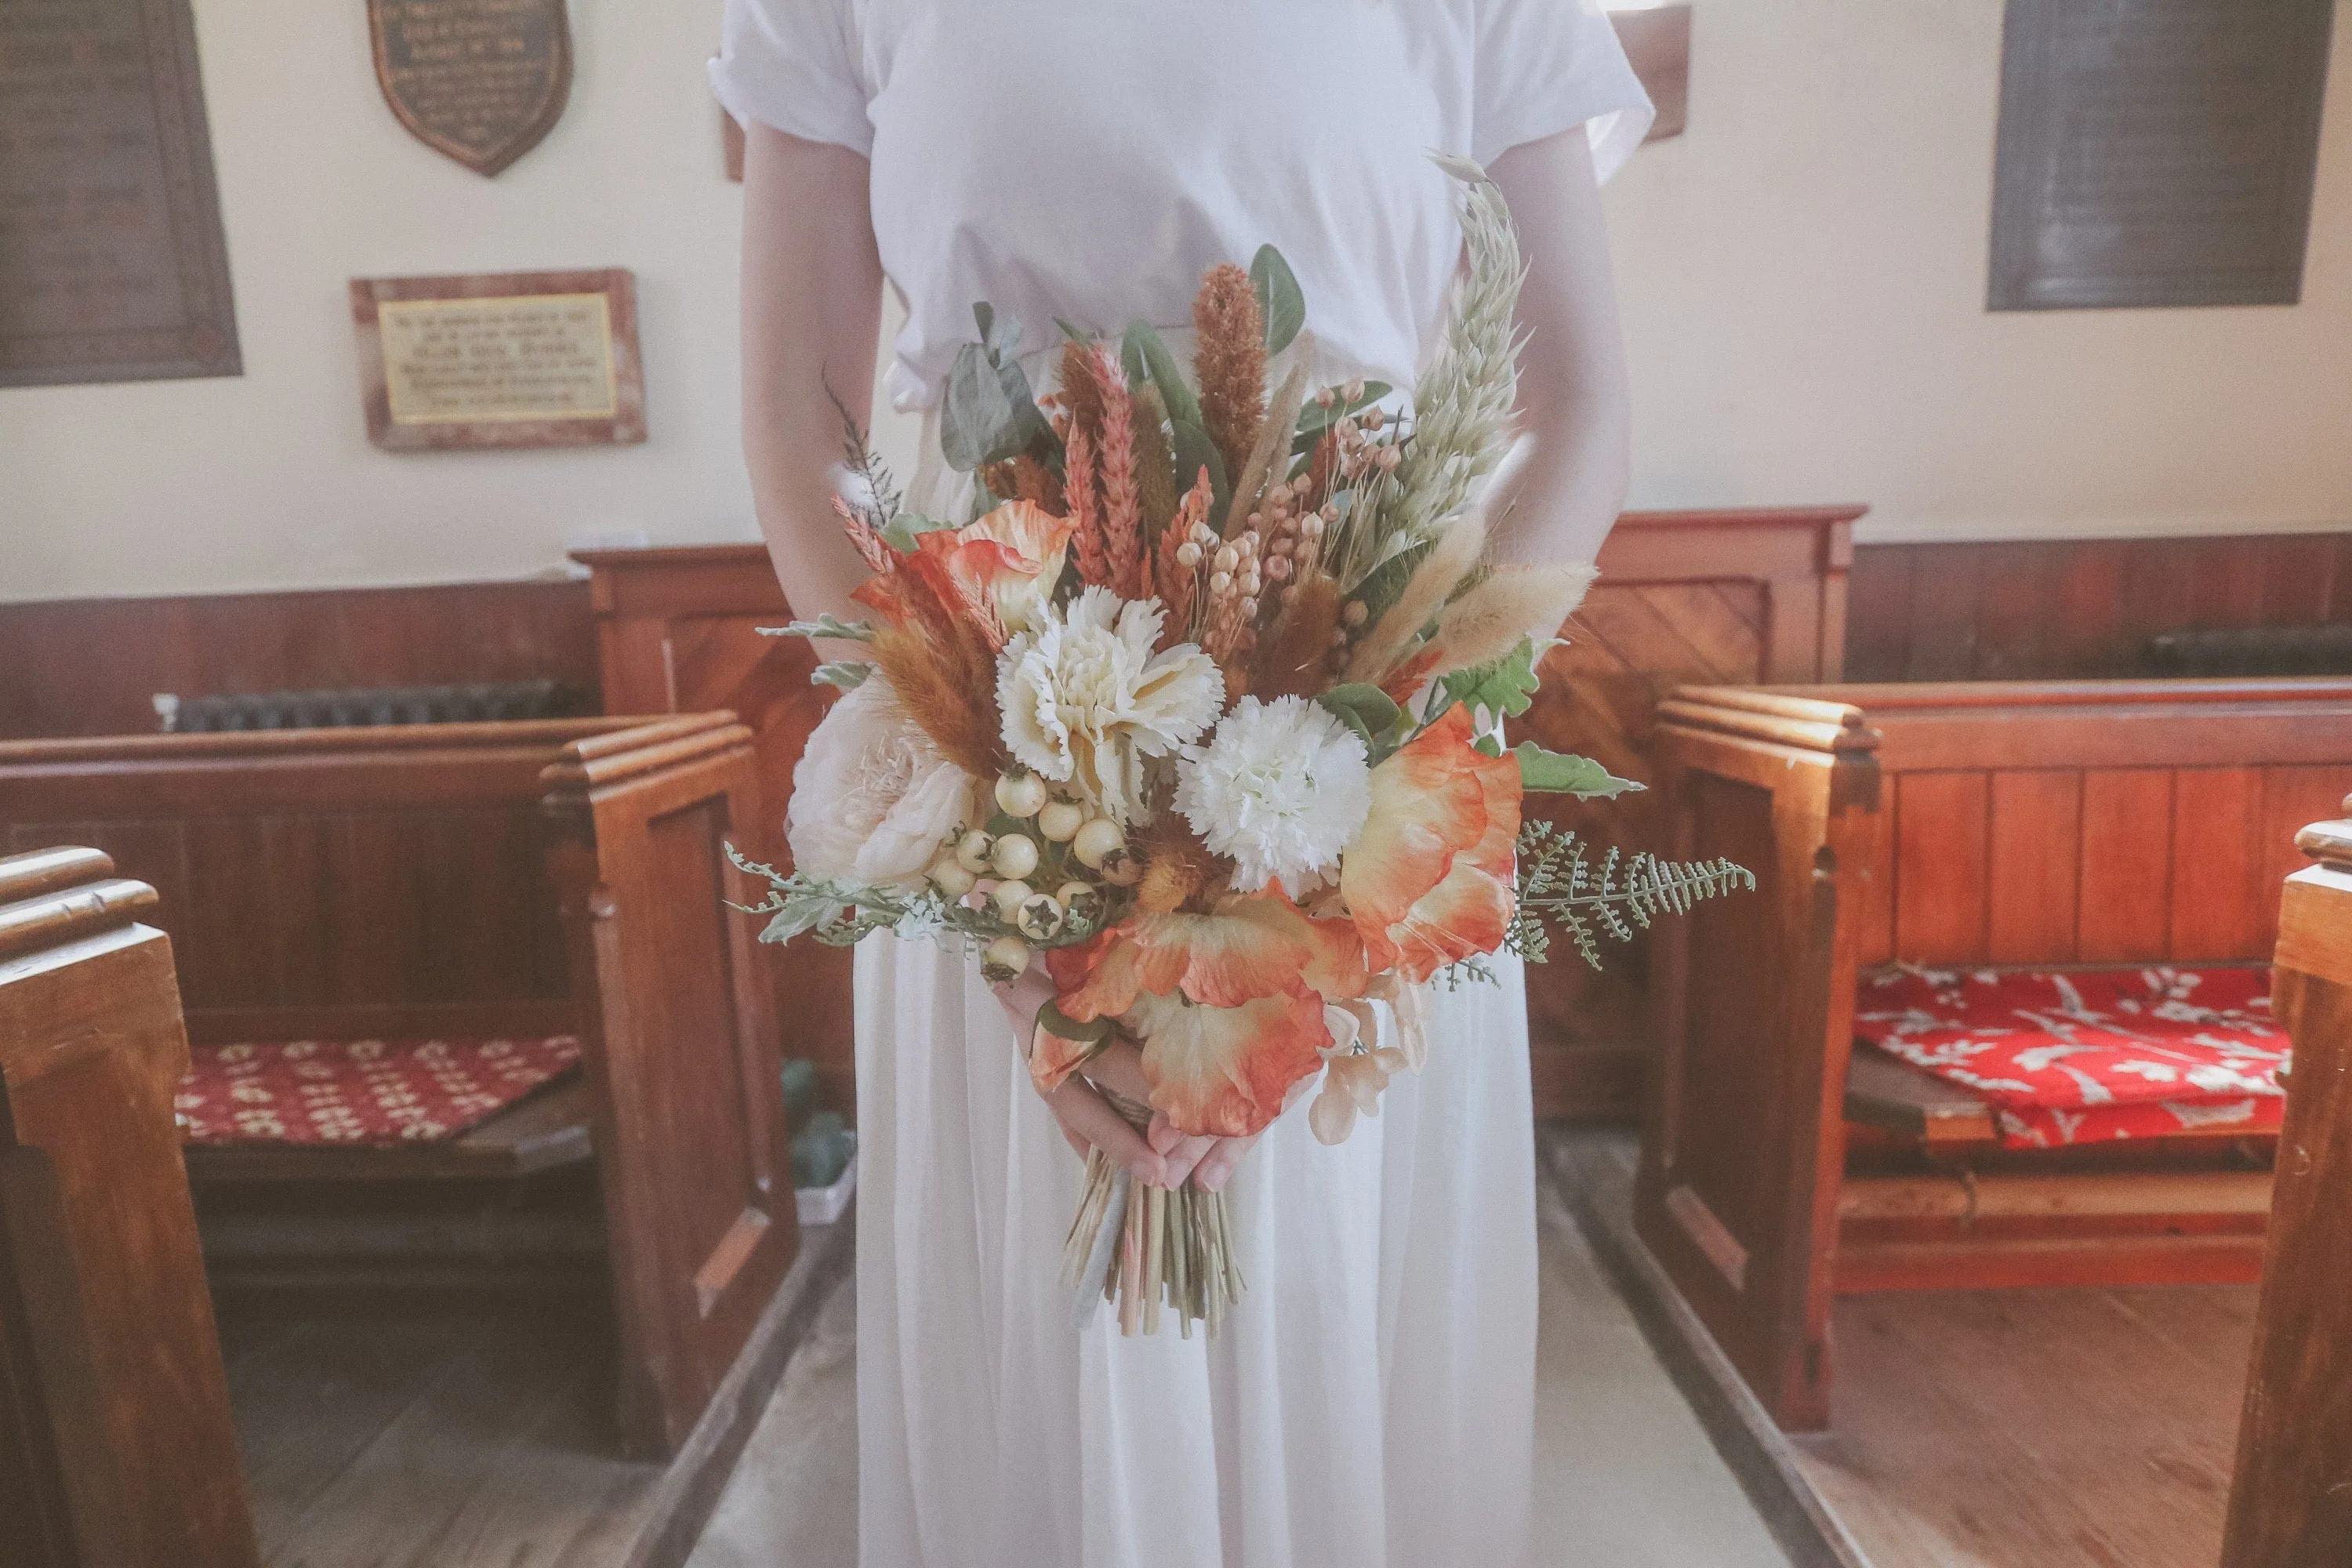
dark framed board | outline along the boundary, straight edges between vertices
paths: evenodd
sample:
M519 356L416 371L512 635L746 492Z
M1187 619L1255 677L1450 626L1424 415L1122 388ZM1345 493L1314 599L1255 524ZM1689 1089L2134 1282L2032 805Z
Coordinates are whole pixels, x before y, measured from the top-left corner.
M2300 298L2335 0L2007 0L1988 306L1994 310L2115 307L2293 304Z
M646 440L645 399L633 275L625 269L352 279L351 292L364 409L371 441L393 451L629 445Z
M243 370L189 0L6 0L0 4L0 386L238 375Z

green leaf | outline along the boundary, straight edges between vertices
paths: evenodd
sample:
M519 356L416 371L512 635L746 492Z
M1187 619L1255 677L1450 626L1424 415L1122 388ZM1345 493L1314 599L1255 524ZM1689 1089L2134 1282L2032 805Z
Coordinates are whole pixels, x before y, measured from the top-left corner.
M1403 710L1376 686L1363 683L1348 683L1330 688L1314 699L1321 706L1372 738L1386 734L1397 722Z
M913 553L918 548L918 539L922 534L953 529L956 525L950 521L902 511L879 531L882 541L901 553Z
M876 667L872 663L855 661L835 661L821 664L812 674L812 684L823 684L834 686L845 691L855 689L865 682Z
M1474 738L1472 743L1473 749L1489 759L1498 759L1503 754L1500 739L1491 732L1482 732Z
M1082 1024L1069 1019L1054 1001L1048 1001L1038 1010L1037 1024L1057 1037L1084 1045L1096 1045L1108 1038L1113 1030L1113 1022L1107 1017Z
M1184 381L1179 366L1159 334L1149 323L1139 320L1130 323L1122 344L1122 361L1129 361L1130 355L1140 360L1153 383L1159 387L1164 405L1172 421L1199 426L1204 425L1196 394Z
M1420 542L1398 551L1375 566L1359 584L1349 596L1362 601L1375 620L1399 598L1411 576L1433 546L1430 542Z
M1538 652L1534 638L1523 638L1512 652L1491 663L1447 674L1440 679L1444 697L1438 712L1458 701L1468 707L1475 717L1482 712L1498 718L1517 715L1526 711L1539 683L1534 668Z
M845 624L829 613L824 613L814 622L796 620L782 627L756 627L760 635L777 637L791 637L866 642L874 640L877 633L871 624L864 621Z
M1251 266L1251 277L1265 325L1265 349L1269 354L1278 353L1294 341L1306 322L1306 305L1303 293L1294 273L1279 250L1270 244L1261 247Z
M957 471L969 472L996 459L990 455L1003 445L1017 421L999 373L980 343L967 343L959 350L949 377L940 419L942 457Z
M1067 339L1081 342L1088 342L1091 335L1081 329L1066 318L1056 316L1055 320L1056 325Z
M1584 799L1609 798L1646 788L1642 783L1616 777L1594 759L1579 755L1552 752L1531 741L1523 742L1516 749L1525 790L1572 795Z
M1171 416L1171 439L1176 459L1177 489L1180 495L1191 490L1202 468L1209 469L1213 489L1213 518L1222 517L1230 500L1230 482L1220 453L1202 426L1195 421Z

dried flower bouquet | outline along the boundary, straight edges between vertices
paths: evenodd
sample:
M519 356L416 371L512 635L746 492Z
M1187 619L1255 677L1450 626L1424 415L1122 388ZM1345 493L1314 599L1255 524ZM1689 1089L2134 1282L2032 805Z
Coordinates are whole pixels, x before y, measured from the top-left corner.
M1597 965L1599 939L1754 881L1728 862L1588 866L1574 837L1520 818L1525 790L1606 797L1637 787L1588 759L1498 741L1499 721L1528 707L1541 649L1589 586L1591 568L1487 563L1477 491L1505 450L1517 372L1518 246L1499 191L1474 164L1452 160L1469 262L1451 294L1444 343L1402 414L1378 383L1308 388L1302 368L1268 379L1306 318L1301 292L1277 251L1210 271L1198 296L1191 380L1150 326L1137 323L1114 345L1065 324L1056 389L1038 398L1014 356L1021 328L983 308L946 389L940 445L950 464L976 475L977 516L961 524L908 514L852 424L851 459L861 479L836 510L874 575L856 593L871 621L796 623L788 633L863 642L870 657L818 670L845 693L815 731L793 780L791 875L741 862L772 880L764 939L852 942L877 931L971 943L998 983L1043 962L1057 991L1025 1046L1031 1073L1049 1091L1116 1037L1139 1044L1150 1104L1118 1104L1139 1128L1155 1109L1186 1133L1245 1136L1268 1125L1297 1086L1323 1075L1308 1117L1318 1139L1341 1142L1394 1075L1423 1063L1425 986L1482 977L1498 950L1541 960L1551 918ZM1098 1152L1065 1256L1082 1308L1108 1297L1128 1332L1155 1331L1163 1305L1213 1330L1242 1286L1223 1194L1130 1187Z

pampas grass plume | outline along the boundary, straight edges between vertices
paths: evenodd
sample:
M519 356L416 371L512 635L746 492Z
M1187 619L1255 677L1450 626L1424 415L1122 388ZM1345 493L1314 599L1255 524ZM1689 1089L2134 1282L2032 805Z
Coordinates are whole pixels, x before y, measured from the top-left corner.
M1409 648L1419 632L1437 613L1476 564L1486 540L1483 519L1465 515L1443 532L1396 600L1359 643L1345 671L1345 681L1377 683Z
M1525 637L1551 638L1580 602L1598 573L1591 563L1497 566L1486 579L1444 607L1431 647L1435 657L1429 674L1441 675L1487 664L1509 653Z

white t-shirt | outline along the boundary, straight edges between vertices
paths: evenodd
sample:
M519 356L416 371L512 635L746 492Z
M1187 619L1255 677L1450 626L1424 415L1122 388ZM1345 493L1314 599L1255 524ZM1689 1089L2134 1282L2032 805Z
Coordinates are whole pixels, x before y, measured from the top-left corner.
M983 300L1023 322L1024 353L1056 341L1055 317L1114 335L1137 317L1181 329L1204 269L1276 244L1299 278L1323 366L1409 384L1437 327L1460 245L1450 182L1426 155L1446 150L1488 163L1508 148L1586 124L1604 179L1645 135L1653 111L1606 19L1583 0L728 0L723 51L710 71L720 100L738 117L869 157L872 216L882 263L909 311L886 384L899 408L929 406Z

